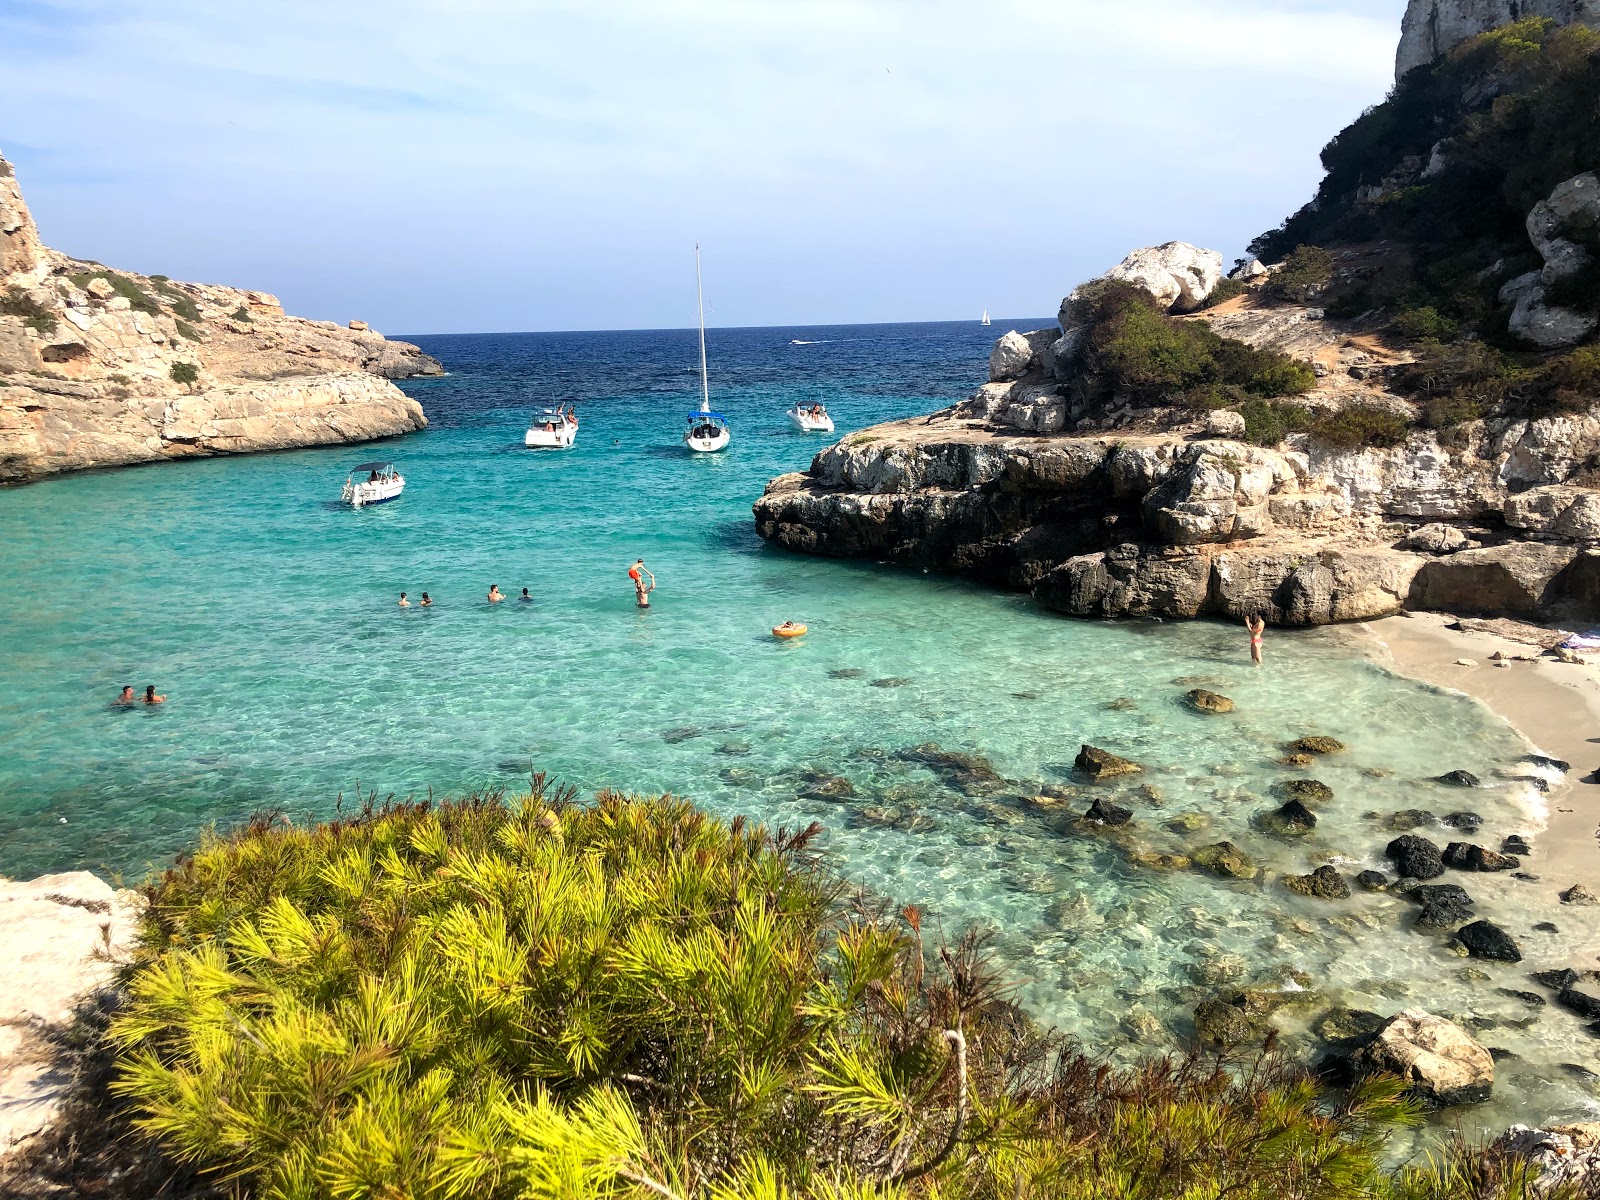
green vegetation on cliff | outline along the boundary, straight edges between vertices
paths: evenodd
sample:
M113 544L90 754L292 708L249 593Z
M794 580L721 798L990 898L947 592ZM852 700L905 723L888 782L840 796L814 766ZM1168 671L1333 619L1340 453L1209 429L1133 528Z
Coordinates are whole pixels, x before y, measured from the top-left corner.
M396 807L306 829L265 818L203 847L151 886L144 952L111 1033L120 1051L115 1088L131 1106L139 1133L244 1195L290 1199L677 1197L728 1200L926 1198L1436 1198L1505 1194L1502 1163L1459 1155L1442 1171L1387 1173L1379 1164L1386 1133L1414 1115L1395 1080L1370 1080L1336 1100L1272 1054L1251 1064L1157 1058L1136 1069L1112 1070L1033 1026L1006 998L976 939L925 948L918 912L888 913L849 896L811 850L815 829L792 835L711 819L683 801L602 795L589 807L538 788L512 805L489 799Z

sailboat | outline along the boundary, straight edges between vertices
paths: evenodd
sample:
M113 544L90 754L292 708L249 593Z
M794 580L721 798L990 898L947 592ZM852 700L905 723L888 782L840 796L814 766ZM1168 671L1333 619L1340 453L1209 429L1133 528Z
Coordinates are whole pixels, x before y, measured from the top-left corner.
M983 326L987 326L991 325L991 321L986 309L984 309L982 313L980 324Z
M697 296L699 311L699 339L702 400L698 410L690 412L682 439L689 450L702 453L719 451L726 447L731 439L731 432L726 418L710 409L704 318L703 293L701 278L699 245L695 245Z

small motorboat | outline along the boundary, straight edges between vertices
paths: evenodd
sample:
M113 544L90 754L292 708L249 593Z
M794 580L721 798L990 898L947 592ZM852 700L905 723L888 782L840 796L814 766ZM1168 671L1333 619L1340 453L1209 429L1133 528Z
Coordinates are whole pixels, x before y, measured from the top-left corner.
M834 429L834 422L823 405L819 403L807 405L797 404L787 411L786 415L790 422L802 432L821 432L832 433Z
M525 446L532 448L550 448L561 449L570 448L574 445L578 429L578 419L570 407L564 408L559 406L554 408L542 408L534 413L525 436Z
M391 462L369 462L357 466L350 473L343 487L342 501L356 508L388 501L400 497L406 482Z

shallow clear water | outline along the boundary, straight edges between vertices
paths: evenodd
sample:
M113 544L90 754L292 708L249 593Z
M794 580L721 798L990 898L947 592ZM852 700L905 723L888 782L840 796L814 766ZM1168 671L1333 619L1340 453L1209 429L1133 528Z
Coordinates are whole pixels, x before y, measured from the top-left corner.
M1576 1067L1599 1068L1593 1040L1569 1016L1497 992L1526 986L1524 970L1565 961L1595 936L1537 886L1501 877L1456 877L1524 946L1524 965L1469 964L1409 928L1410 905L1377 895L1332 904L1190 872L1163 874L1125 862L1128 842L1174 851L1227 837L1281 873L1344 855L1353 875L1393 836L1380 817L1404 808L1481 813L1484 843L1540 828L1538 795L1512 777L1528 747L1476 702L1391 677L1330 632L1269 636L1267 670L1251 670L1243 631L1213 624L1089 623L1056 619L1020 598L917 572L795 556L767 548L753 533L748 506L772 474L804 467L822 440L789 431L781 410L796 397L825 399L844 432L947 404L975 382L994 331L966 324L713 332L714 400L736 428L728 453L691 459L676 440L697 388L692 332L419 338L452 369L449 378L408 384L434 421L426 432L380 446L316 450L82 474L0 494L0 873L21 876L82 866L136 876L192 841L196 827L270 807L326 815L340 792L414 795L516 785L535 767L574 787L683 792L714 809L792 826L821 820L842 868L863 885L926 908L946 927L989 925L1030 1009L1102 1046L1118 1043L1143 1011L1165 1025L1145 1045L1184 1035L1192 1006L1217 986L1308 973L1325 998L1387 1013L1411 1003L1476 1023L1485 1042L1508 1049L1495 1104L1468 1113L1467 1124L1600 1111ZM1307 732L1334 734L1352 749L1309 772L1336 790L1313 836L1292 844L1256 832L1250 818L1270 805L1283 741ZM1096 789L1049 808L1027 802L1045 783L1069 784L1072 757L1086 740L1146 764L1131 786L1102 788L1137 809L1127 835L1085 834L1071 824ZM399 502L355 513L334 503L346 470L369 457L393 457L409 481ZM520 442L529 407L571 397L584 420L575 451L531 453ZM902 752L924 743L987 756L1004 782L966 792ZM1235 698L1236 714L1202 718L1180 704L1197 683ZM624 570L641 553L660 581L651 610L638 611ZM108 705L122 683L154 683L171 701L157 710ZM1427 780L1459 766L1492 786L1462 793ZM853 799L808 799L822 775L849 778ZM810 623L805 639L778 643L767 631L786 617ZM397 609L399 591L433 593L434 609ZM486 605L488 584L535 599ZM1166 827L1188 817L1210 824L1183 834Z

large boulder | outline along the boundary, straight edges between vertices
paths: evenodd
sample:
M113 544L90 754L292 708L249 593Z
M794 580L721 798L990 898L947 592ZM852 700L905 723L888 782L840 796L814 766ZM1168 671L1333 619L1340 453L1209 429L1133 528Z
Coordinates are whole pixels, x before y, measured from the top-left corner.
M1135 249L1121 263L1098 278L1129 283L1144 289L1164 308L1186 310L1197 308L1213 291L1224 274L1221 253L1174 240L1159 246ZM1079 324L1073 314L1073 301L1083 291L1081 286L1063 301L1060 314L1062 329L1070 331Z
M1392 840L1385 848L1385 854L1395 865L1398 873L1402 876L1422 880L1435 878L1445 873L1445 868L1440 847L1430 840L1419 835L1406 834Z
M1136 763L1099 748L1084 743L1074 761L1074 765L1077 770L1095 780L1105 779L1138 772L1141 768Z
M1574 546L1526 542L1468 550L1425 562L1412 580L1408 604L1410 608L1462 613L1534 613L1555 600L1557 591L1556 581L1577 555Z
M1594 228L1600 221L1600 178L1593 172L1584 172L1557 185L1548 198L1536 204L1526 218L1527 234L1545 262L1541 270L1516 277L1501 288L1500 299L1514 306L1508 325L1513 333L1545 349L1568 347L1586 338L1600 323L1596 315L1556 306L1548 301L1549 288L1589 266L1593 259L1589 251L1566 235L1576 227Z
M1353 1053L1351 1063L1361 1072L1379 1072L1397 1075L1411 1084L1413 1090L1430 1103L1441 1106L1480 1102L1489 1096L1494 1082L1494 1063L1489 1051L1454 1023L1419 1009L1405 1009L1389 1019L1370 1041Z
M996 340L988 360L990 382L1000 382L1014 380L1026 373L1033 358L1033 350L1026 337L1013 329Z
M1495 961L1520 962L1523 956L1514 939L1504 930L1491 922L1480 919L1465 926L1456 932L1456 940L1465 947L1471 957Z

